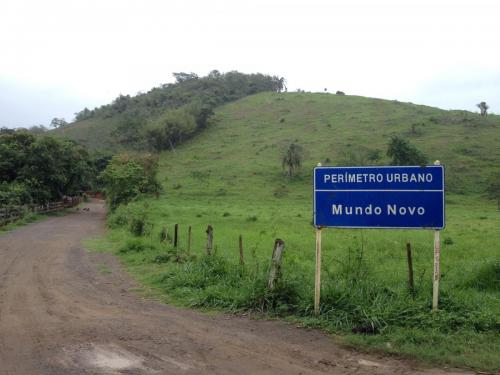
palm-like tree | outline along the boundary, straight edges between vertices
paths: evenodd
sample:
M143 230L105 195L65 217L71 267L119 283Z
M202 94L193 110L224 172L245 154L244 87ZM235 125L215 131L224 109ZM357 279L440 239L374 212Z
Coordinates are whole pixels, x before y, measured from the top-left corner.
M292 178L295 172L299 170L301 166L302 156L302 147L293 143L292 143L285 152L282 159L282 168L287 170L287 174L289 178Z
M283 77L279 78L276 76L274 76L274 88L276 92L280 93L287 90L286 83L286 79Z
M481 117L482 116L487 116L487 111L489 108L489 106L485 103L487 102L482 101L482 102L476 105L480 110Z

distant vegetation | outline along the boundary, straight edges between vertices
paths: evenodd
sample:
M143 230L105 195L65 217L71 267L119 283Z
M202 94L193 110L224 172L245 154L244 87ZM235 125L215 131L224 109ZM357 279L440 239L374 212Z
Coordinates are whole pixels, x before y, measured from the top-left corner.
M213 115L214 108L222 104L253 94L266 91L280 92L286 89L285 78L260 74L245 74L234 71L224 73L214 70L203 78L193 73L173 73L177 82L156 87L146 93L140 93L136 96L120 95L111 104L102 106L93 110L86 108L76 114L76 124L59 126L58 133L95 148L111 150L124 149L159 151L173 148L207 127ZM60 119L56 119L58 124Z
M45 135L37 138L32 134L25 131L2 131L0 135L0 206L13 205L39 204L59 199L66 195L74 195L89 187L93 180L95 168L85 148L70 140L61 140L51 136Z

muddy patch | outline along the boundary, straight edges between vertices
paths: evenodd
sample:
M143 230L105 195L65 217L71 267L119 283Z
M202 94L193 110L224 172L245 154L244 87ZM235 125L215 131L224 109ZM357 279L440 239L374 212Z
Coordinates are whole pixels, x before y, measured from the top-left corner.
M147 374L157 372L145 365L145 359L115 344L89 344L87 345L65 348L59 359L58 363L69 369L75 368L92 370L104 374L120 374L133 372L134 373L143 373Z

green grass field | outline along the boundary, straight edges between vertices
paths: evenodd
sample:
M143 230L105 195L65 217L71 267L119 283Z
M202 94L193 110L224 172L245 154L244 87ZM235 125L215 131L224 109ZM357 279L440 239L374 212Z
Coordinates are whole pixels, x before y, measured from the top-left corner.
M158 198L143 198L117 210L108 220L111 229L106 238L89 243L89 247L116 252L123 260L128 270L158 298L181 305L237 312L248 311L281 317L336 333L343 343L361 348L400 354L432 362L492 371L500 371L500 215L494 202L486 200L481 194L488 177L500 163L500 121L498 115L484 119L468 112L450 112L428 107L359 97L294 93L290 94L258 94L221 107L217 112L218 123L175 150L161 154L160 177L165 192ZM378 164L388 163L384 150L391 135L402 135L426 153L430 160L439 159L445 165L448 190L446 228L442 233L442 274L440 312L431 313L433 254L433 231L325 229L323 236L323 280L321 316L313 316L315 236L312 224L312 170L318 161L328 165L365 164L368 153L379 149L382 156ZM282 279L276 291L268 293L265 284L275 238L282 238L286 244ZM282 172L280 154L291 141L303 145L305 154L301 174L290 181ZM410 294L407 285L406 242L412 243L416 290ZM160 244L160 233L165 225L171 234L175 223L180 224L180 247L174 250L168 241ZM213 224L216 256L205 257L206 227ZM238 235L243 235L245 267L239 266ZM187 226L192 226L193 238L191 254L186 253ZM140 225L143 235L134 236L132 230Z

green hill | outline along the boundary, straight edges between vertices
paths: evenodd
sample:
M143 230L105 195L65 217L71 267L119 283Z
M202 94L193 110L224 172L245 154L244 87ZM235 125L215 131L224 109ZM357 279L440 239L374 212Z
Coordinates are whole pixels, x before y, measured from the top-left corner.
M303 178L309 176L312 168L318 162L334 165L358 165L383 164L389 162L385 154L389 138L396 135L406 138L426 154L431 162L438 159L447 167L447 190L458 193L482 192L491 172L500 165L500 116L492 115L485 118L467 111L447 111L422 105L362 97L325 94L291 93L282 94L261 93L218 107L216 111L217 118L214 124L180 147L179 152L168 157L189 169L211 170L213 175L220 172L221 178L229 178L233 172L232 168L227 168L230 163L238 163L238 179L251 178L255 181L255 175L265 175L262 182L275 183L280 177L280 158L284 148L291 143L298 143L305 151ZM123 113L113 115L95 116L55 130L56 134L72 139L99 151L115 152L126 147L119 144L115 131L123 119ZM149 121L158 114L142 117ZM142 126L147 127L147 121L143 121Z
M385 154L390 137L397 135L408 139L428 156L430 163L438 158L446 167L447 189L458 193L471 192L481 192L492 170L500 165L500 116L493 115L483 118L476 114L463 111L447 111L425 106L363 97L322 94L289 93L284 94L261 93L218 108L216 124L178 148L176 153L165 153L162 160L165 171L173 181L196 172L228 182L227 190L240 189L250 186L270 195L284 183L281 167L281 156L285 148L291 143L301 144L305 152L301 178L304 193L308 189L313 166L320 162L326 165L365 165L390 163Z
M496 116L481 117L469 112L444 110L400 102L341 95L294 93L261 93L218 107L211 125L187 141L160 155L159 178L164 190L159 197L143 197L117 209L108 217L109 231L106 239L94 243L94 247L113 251L120 256L130 272L159 298L188 306L236 311L264 312L337 333L343 342L360 347L396 353L440 363L499 371L500 283L499 233L500 216L495 203L480 196L488 177L500 165L500 118ZM396 135L405 137L425 153L431 162L438 158L446 167L447 190L446 228L442 233L442 274L440 312L430 313L433 264L433 232L426 230L325 230L323 237L322 293L321 316L312 315L315 239L312 224L312 169L319 161L326 165L388 164L385 152L389 138ZM266 288L267 271L275 238L283 239L286 244L282 280L277 291L269 293ZM290 181L281 168L282 152L292 143L300 145L305 152L300 173ZM415 281L415 292L408 292L406 243L412 244ZM171 237L175 224L180 226L180 245L175 249L170 242L159 242L166 230ZM206 256L206 230L208 223L214 227L214 255ZM242 235L245 265L239 265L238 237ZM192 245L188 253L187 226L192 228Z

